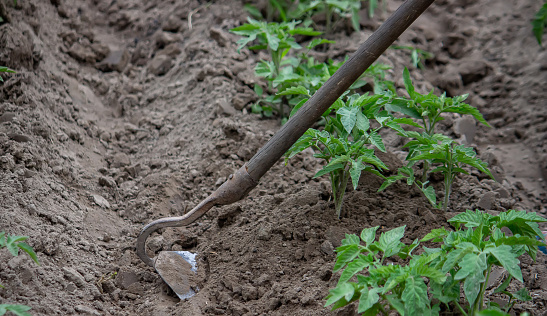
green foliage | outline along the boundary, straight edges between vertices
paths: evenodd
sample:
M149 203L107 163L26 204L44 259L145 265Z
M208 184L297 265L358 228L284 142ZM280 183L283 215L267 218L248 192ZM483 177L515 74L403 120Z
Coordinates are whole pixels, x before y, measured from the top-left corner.
M464 102L468 95L457 96L452 98L447 97L444 93L440 96L435 95L432 91L425 95L416 92L408 70L405 66L403 74L404 84L409 97L401 96L394 97L385 108L391 111L401 113L415 119L417 127L421 128L424 132L408 132L402 136L413 138L403 146L409 149L409 153L406 158L408 162L406 167L399 169L398 174L387 178L379 191L398 181L405 179L409 185L416 184L435 207L446 210L449 204L452 185L458 173L468 173L463 167L468 166L475 168L493 178L485 163L479 159L473 149L456 143L448 137L434 132L436 124L444 118L440 114L448 112L471 115L478 121L487 126L489 125L477 109ZM430 172L439 172L443 174L445 193L443 203L437 203L433 187L428 186L428 179L429 169L433 164L438 166ZM417 161L422 161L424 166L421 180L416 179L412 168Z
M9 68L4 66L0 66L0 73L4 72L7 73L17 73L14 70L10 69ZM0 75L0 82L3 82L4 81L2 77Z
M396 119L383 108L386 101L383 95L361 95L355 94L348 97L346 102L342 97L337 100L323 116L325 123L324 130L309 129L286 153L286 161L307 148L312 148L315 153L314 157L325 160L326 165L316 173L315 178L328 174L330 179L337 214L340 218L343 198L348 182L351 178L353 188L356 189L362 171L373 173L383 178L380 172L389 168L375 155L375 150L386 151L385 146L379 134L379 130L385 127L391 128L403 133L405 132L400 125L408 123L407 119ZM307 100L305 99L293 109L293 114Z
M533 33L539 45L542 46L542 38L544 31L544 29L547 24L547 2L545 2L535 15L533 20L532 21Z
M422 61L433 58L434 56L433 54L424 50L420 49L411 46L407 46L393 45L395 46L391 46L391 48L399 50L406 50L410 51L411 55L411 62L413 66L417 68L424 69L425 67Z
M448 220L457 230L449 231L444 228L435 229L421 240L407 245L401 242L404 234L405 225L383 233L375 242L377 227L365 228L359 237L355 235L346 235L341 246L336 249L337 255L334 272L342 271L336 288L330 290L325 307L333 304L333 310L347 305L355 301L359 301L358 312L367 315L398 313L402 315L438 315L442 303L449 309L452 303L463 315L507 315L516 301L526 301L531 299L525 287L513 293L505 291L512 278L523 284L523 279L518 258L526 252L534 259L539 245L544 245L545 241L539 241L534 237L541 234L537 223L547 221L535 213L511 210L495 216L479 211L467 211ZM503 267L509 273L509 277L494 292L509 295L510 303L503 309L491 301L485 305L484 292L493 266ZM412 252L424 241L443 242L439 248L422 247L422 252L417 255ZM384 262L394 256L407 261L405 265ZM462 286L467 304L460 305L460 290ZM510 237L500 230L504 227L510 229L512 233ZM428 287L423 279L428 279Z
M20 236L6 235L3 230L0 234L0 248L7 248L10 253L14 256L19 256L19 250L26 252L36 264L40 265L39 264L36 254L31 246L24 242L29 237L25 236ZM26 312L31 308L24 305L0 304L0 315L4 315L5 313L9 311L18 316L30 316L30 314ZM0 285L0 287L4 287Z
M27 312L27 311L31 309L30 307L24 305L4 304L0 304L0 316L6 314L7 312L11 312L17 316L31 316L31 314Z

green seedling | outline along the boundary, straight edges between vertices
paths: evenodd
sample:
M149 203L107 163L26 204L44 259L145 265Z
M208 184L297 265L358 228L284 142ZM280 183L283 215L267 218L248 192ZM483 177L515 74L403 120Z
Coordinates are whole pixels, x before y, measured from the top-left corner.
M4 66L0 66L0 73L4 72L5 73L17 73L14 70L10 69L9 68ZM3 82L4 81L2 77L0 75L0 82Z
M435 133L435 127L437 123L444 119L441 114L449 112L465 115L466 114L471 115L479 122L489 127L491 127L476 108L464 102L468 96L467 94L450 98L444 92L441 96L437 96L431 91L426 95L416 92L411 80L408 69L405 67L403 74L404 84L409 97L395 97L387 107L388 110L402 113L416 120L425 133L431 136ZM424 160L424 167L423 171L422 182L427 182L430 162L429 160Z
M38 259L36 254L31 246L24 242L29 237L25 236L19 236L7 235L2 231L0 234L0 248L7 248L10 253L14 256L19 256L19 250L21 250L28 254L35 263L39 265ZM30 314L26 312L32 308L24 305L4 304L0 304L0 315L4 315L8 310L18 316L30 316ZM4 288L1 284L0 288Z
M545 2L535 15L533 20L532 21L533 33L539 45L542 46L542 38L544 31L545 26L547 26L547 2Z
M290 15L293 11L293 7L295 7L296 3L295 1L287 0L270 0L267 2L266 13L266 17L264 17L262 13L256 7L251 4L244 5L244 9L253 17L256 19L269 21L272 22L274 21L277 14L281 22L286 22L297 17Z
M271 58L271 61L261 61L257 67L269 70L269 76L275 77L280 73L281 67L281 62L284 56L286 56L290 49L299 49L303 48L296 42L294 35L316 36L322 33L307 27L297 27L300 21L285 22L279 23L267 23L248 18L248 23L230 30L234 34L245 36L237 42L239 44L238 51L247 45L256 41L256 45L249 46L250 50L259 50L263 49L267 50Z
M527 290L523 288L513 293L505 291L512 278L523 284L523 278L518 258L526 252L535 260L539 245L545 245L544 240L540 241L534 237L541 234L537 223L547 221L534 213L511 210L495 216L479 211L468 210L447 221L455 227L455 231L449 231L445 228L435 229L420 240L416 239L410 244L406 245L400 241L404 235L405 225L380 234L379 238L376 242L376 233L378 226L364 229L359 236L346 234L341 246L336 249L337 255L334 272L342 271L336 288L330 290L325 306L333 305L333 310L358 301L358 312L367 315L389 315L395 313L402 315L438 315L442 303L449 311L453 305L462 315L508 315L515 301L502 308L495 303L485 300L485 290L493 266L499 266L506 270L509 276L494 292L507 294L512 300L528 301L530 297ZM428 248L423 246L419 254L413 253L422 242L443 242L439 248ZM461 286L467 303L461 304L460 297ZM513 234L508 237L501 229L505 227ZM400 264L401 260L407 264Z
M316 0L314 1L301 1L298 6L297 13L294 15L301 17L307 16L308 18L315 14L324 13L326 18L326 33L330 35L333 31L336 24L344 18L349 18L355 31L360 31L359 18L359 11L361 7L361 0Z
M468 174L464 167L471 166L495 179L488 169L487 164L479 159L472 148L459 145L448 137L440 134L435 134L431 136L426 133L421 133L409 131L407 136L416 139L409 142L404 146L411 148L407 159L411 162L407 166L399 169L398 174L387 178L378 191L384 190L388 186L400 180L406 179L408 185L416 184L422 191L433 206L446 211L449 205L452 186L457 175L461 173ZM434 165L439 165L430 172L439 172L443 174L444 178L444 185L445 193L443 202L437 204L435 192L433 186L427 186L427 182L422 182L416 179L412 167L413 163L420 161L428 161Z
M315 174L315 178L328 174L330 181L337 217L341 216L343 198L350 178L353 186L356 190L362 171L369 172L383 177L380 172L389 168L375 155L375 150L386 151L385 146L378 132L381 128L390 127L404 134L404 129L399 125L408 123L409 119L396 119L383 109L383 100L382 95L360 95L355 94L347 98L346 103L340 97L323 116L326 123L323 130L310 129L286 152L286 161L307 148L311 148L315 152L314 157L324 160L326 164L322 169ZM306 98L293 109L292 115L305 103ZM291 93L297 94L306 92L293 89Z
M424 50L414 47L410 46L406 46L395 45L390 47L397 50L406 50L410 51L411 56L411 62L414 67L422 69L426 69L422 61L424 61L433 58L434 56L433 54Z
M248 18L249 23L233 29L232 28L231 32L245 37L236 42L239 44L238 51L242 48L250 43L257 43L248 48L252 50L267 50L271 58L270 61L261 60L254 69L258 76L264 77L271 82L280 76L287 78L291 76L292 71L291 64L284 59L289 53L291 49L299 50L303 47L296 42L295 35L312 36L316 36L322 34L308 27L296 27L301 23L298 21L275 23L270 23L262 22ZM277 111L282 118L284 116L283 105L276 101L274 96L270 98L266 97L262 101L267 103L265 109L258 103L252 108L253 112L263 112L265 116L271 116L276 103L278 104ZM261 96L259 88L254 87L257 94ZM318 41L316 45L320 44L321 40Z

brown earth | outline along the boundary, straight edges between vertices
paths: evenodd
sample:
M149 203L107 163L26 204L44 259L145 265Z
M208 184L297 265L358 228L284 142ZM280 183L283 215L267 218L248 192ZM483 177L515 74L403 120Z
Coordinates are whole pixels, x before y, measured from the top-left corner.
M326 178L311 179L321 165L307 152L293 159L286 167L279 161L245 200L233 205L214 209L189 227L163 230L149 239L149 251L188 250L199 253L199 294L181 303L155 272L135 256L135 238L145 224L157 218L184 214L217 188L234 171L245 163L277 131L280 121L249 114L251 101L255 101L253 68L259 56L244 49L237 54L234 36L227 31L245 21L246 14L240 1L201 1L19 0L15 9L11 1L0 0L11 22L0 25L0 64L16 70L0 87L0 229L16 235L27 235L42 264L37 266L27 256L11 257L5 250L0 255L0 302L30 305L33 315L355 315L353 306L334 313L323 307L328 290L336 285L338 275L332 274L336 248L346 233L357 233L365 227L380 225L382 231L406 224L407 242L445 224L457 211L478 208L496 212L512 208L546 213L547 141L547 52L539 47L532 36L530 20L541 1L507 0L439 0L399 39L398 45L413 45L436 54L423 70L411 69L412 78L422 93L434 87L451 95L470 93L470 103L479 108L493 128L480 127L457 115L447 116L440 129L456 138L465 137L490 164L498 183L475 172L457 179L451 212L445 213L432 209L420 192L400 183L381 193L375 193L381 182L376 176L364 175L357 191L348 190L344 206L349 214L339 221L334 213ZM516 305L516 310L544 316L547 312L547 256L540 254L536 263L523 259L523 275L534 301ZM363 11L363 32L352 33L349 28L340 29L325 56L340 59L354 51L401 1L389 0L387 11L370 20ZM409 64L408 51L388 50L379 60L394 67L389 76L402 89L402 67ZM393 169L401 164L400 138L386 133L385 138L392 152L383 157Z

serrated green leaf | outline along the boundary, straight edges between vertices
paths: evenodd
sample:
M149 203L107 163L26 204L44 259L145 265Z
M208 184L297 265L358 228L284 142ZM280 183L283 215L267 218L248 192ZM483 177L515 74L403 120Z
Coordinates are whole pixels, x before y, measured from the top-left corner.
M31 314L26 312L31 309L31 307L23 305L5 304L0 304L0 315L4 315L5 313L9 311L16 315L17 316L31 316Z
M358 188L357 187L359 183L360 176L362 171L365 167L360 161L352 161L352 166L349 171L352 182L352 183L354 190Z
M508 314L502 311L490 308L491 309L486 309L478 311L474 314L477 316L508 316L511 314Z
M533 28L532 30L535 37L539 45L542 46L542 37L544 32L544 28L547 22L547 3L544 3L543 5L538 11L535 15L534 18L531 23Z
M415 90L411 80L409 72L407 68L405 66L403 73L403 79L405 87L410 97L410 98L414 99L415 97Z
M19 247L16 245L20 242L24 241L29 238L27 237L29 236L12 236L8 235L6 241L6 247L13 256L17 256L19 252Z
M513 277L523 283L522 273L519 266L520 262L512 251L512 247L507 245L502 245L497 247L487 247L484 251L493 255L500 263L511 275Z
M309 50L313 49L314 48L319 45L324 44L330 44L335 43L335 41L319 38L315 38L305 47Z
M309 94L309 90L304 87L300 85L299 85L295 87L291 87L286 89L281 92L277 93L277 95L301 95L310 96Z
M436 194L434 189L433 186L429 186L427 187L423 187L419 189L424 193L424 194L430 203L434 206L436 205Z
M379 247L384 251L384 257L389 257L396 253L400 250L401 246L400 247L401 242L400 241L404 235L406 225L404 225L383 233L380 235L378 243Z
M382 290L379 288L373 288L369 290L368 288L364 288L361 292L360 299L359 297L358 313L363 313L368 310L372 308L374 304L375 304L379 301L379 297L378 293Z
M337 254L337 260L335 264L333 272L337 272L338 271L342 268L349 262L356 258L359 254L360 253L359 246L357 245L348 245L345 249L345 250Z
M356 123L357 118L358 108L350 108L344 107L339 109L338 108L337 114L341 116L340 120L345 130L350 134L352 130Z
M338 286L339 285L348 281L357 273L361 272L364 269L370 266L370 264L368 261L360 259L361 258L356 258L355 260L349 263L342 273L338 282Z
M357 112L356 117L356 121L355 126L361 131L366 132L370 127L370 122L368 118L361 112Z
M404 315L404 305L403 301L400 300L396 294L387 294L389 295L385 295L389 303L400 315Z
M532 299L532 298L526 288L522 288L515 292L511 294L516 298L521 301L531 301Z
M452 275L449 274L445 282L440 284L434 282L430 284L432 296L437 299L441 302L447 304L453 301L459 301L460 297L460 282L454 282Z
M385 152L386 152L385 146L380 135L375 131L372 131L370 134L370 142L380 150L380 151Z
M326 307L334 303L342 298L344 298L348 296L352 297L354 293L355 289L354 288L351 284L346 283L342 283L335 288L329 290L329 294L327 297L327 302L325 303L325 307Z
M405 305L405 314L412 315L422 315L427 308L429 301L427 293L427 287L423 280L419 277L411 276L405 281L405 287L402 293L401 298Z
M317 178L321 176L329 173L333 171L342 169L344 168L344 164L342 163L338 163L336 164L330 164L326 166L315 174L313 178Z
M459 263L460 268L454 277L455 280L460 280L465 279L464 284L464 292L467 299L470 305L472 306L477 298L478 294L480 290L480 283L483 283L485 280L484 270L485 271L487 267L486 257L486 253L483 252L478 255L474 253L470 253L465 255Z
M450 270L465 256L473 251L473 247L469 247L465 248L461 248L455 249L448 253L446 260L442 268L442 272L446 273Z
M444 237L448 235L448 231L443 227L439 229L434 229L420 240L420 242L424 242L426 241L433 240L433 242L437 242L442 241L442 237Z
M376 227L367 228L363 229L360 235L361 240L365 243L366 246L370 245L375 240L376 232L379 227L380 226L374 226Z

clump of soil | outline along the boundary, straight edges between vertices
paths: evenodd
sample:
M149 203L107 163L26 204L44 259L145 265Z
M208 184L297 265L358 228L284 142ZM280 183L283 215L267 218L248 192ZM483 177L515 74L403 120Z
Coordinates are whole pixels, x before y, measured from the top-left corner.
M449 214L433 209L418 190L399 183L378 194L380 178L365 174L358 189L345 194L346 217L337 220L325 178L312 179L320 164L307 153L292 159L286 167L280 160L246 199L229 206L215 208L189 227L163 230L148 239L150 256L166 250L187 250L199 253L198 295L181 303L154 270L135 257L135 238L146 223L162 217L181 215L194 207L254 155L279 127L279 119L264 119L249 113L251 103L257 99L251 87L259 81L252 71L259 56L245 49L238 55L234 36L228 30L246 21L241 1L217 1L208 5L199 1L19 0L15 8L6 0L10 20L0 25L0 64L16 70L0 87L0 219L0 230L29 237L42 265L36 266L28 257L0 253L1 302L31 305L33 315L219 315L355 315L353 305L335 313L323 307L328 290L336 285L338 275L333 275L334 251L346 233L359 233L363 228L379 225L382 231L407 224L405 243L445 224L456 212L477 208L495 212L511 209L525 209L546 215L547 127L545 76L547 55L532 38L530 19L537 8L527 1L437 1L397 42L401 45L412 45L435 54L423 70L411 69L411 76L422 93L434 87L451 95L470 93L469 102L480 110L493 127L476 126L459 115L446 116L439 129L472 145L491 166L497 182L475 172L457 179ZM522 261L525 284L530 290L533 301L516 305L516 312L547 313L547 281L546 256L539 254L536 262ZM354 33L343 28L332 37L337 41L323 54L339 60L356 49L402 1L389 1L387 12L369 20L363 10L363 32ZM394 67L389 75L399 89L403 88L401 74L410 59L406 51L388 50L379 60ZM384 136L391 152L384 157L393 170L402 163L401 139L388 133Z

